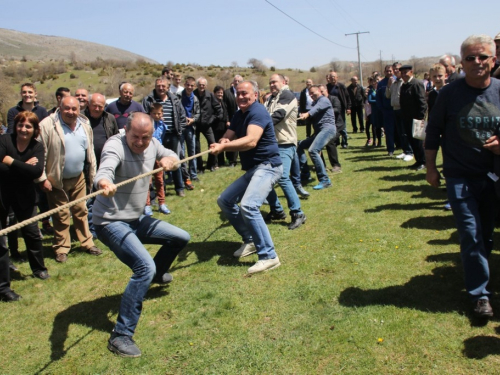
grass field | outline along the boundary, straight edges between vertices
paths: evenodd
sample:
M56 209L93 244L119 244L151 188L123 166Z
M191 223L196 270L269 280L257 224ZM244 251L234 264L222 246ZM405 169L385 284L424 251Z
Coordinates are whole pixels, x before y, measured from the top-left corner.
M242 172L236 168L225 168L200 176L202 181L184 198L175 197L173 186L168 186L167 203L173 214L167 216L154 214L188 231L193 239L172 267L174 282L167 287L153 286L148 294L135 338L144 355L137 359L121 359L106 350L106 343L115 321L120 299L131 273L107 248L101 257L89 256L76 248L65 265L56 263L47 237L46 262L52 276L47 282L32 278L27 263L19 265L21 273L14 276L13 288L24 297L21 302L1 305L2 374L495 374L500 372L500 326L497 318L485 324L470 317L458 250L458 239L451 213L442 210L446 192L427 186L424 172L409 171L403 161L388 158L384 148L364 148L364 135L353 134L349 148L340 151L343 173L332 176L333 188L315 192L308 185L312 197L302 202L308 223L294 231L287 230L288 220L271 224L270 228L282 266L273 271L248 277L245 270L256 261L256 256L237 260L231 256L241 243L236 233L221 217L216 202L217 195ZM498 299L500 258L496 250L491 257L493 305L500 313ZM149 246L153 254L158 246Z

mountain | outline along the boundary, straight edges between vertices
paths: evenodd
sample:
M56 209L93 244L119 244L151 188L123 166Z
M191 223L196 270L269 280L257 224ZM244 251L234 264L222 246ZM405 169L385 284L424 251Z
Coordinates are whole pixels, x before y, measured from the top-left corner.
M58 59L70 60L75 58L79 61L93 61L97 58L130 61L134 61L141 59L147 62L157 64L157 62L146 57L120 49L95 43L62 37L41 35L0 28L0 59L14 59L19 60L25 58L29 60L41 60Z

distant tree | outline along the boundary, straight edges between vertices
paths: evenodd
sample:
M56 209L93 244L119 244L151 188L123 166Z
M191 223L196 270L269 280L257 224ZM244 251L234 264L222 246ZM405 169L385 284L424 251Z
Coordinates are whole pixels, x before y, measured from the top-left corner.
M267 66L261 61L255 58L250 58L247 63L251 68L260 72L267 70Z
M341 64L337 58L333 58L330 63L329 65L330 69L336 72L340 71L341 69Z
M233 61L231 64L231 67L236 68L238 67L238 62L237 61Z
M274 72L275 71L275 67L273 66L272 66L269 68L271 69L269 70Z
M317 71L315 67L314 66L310 68L310 72L313 73L315 73Z

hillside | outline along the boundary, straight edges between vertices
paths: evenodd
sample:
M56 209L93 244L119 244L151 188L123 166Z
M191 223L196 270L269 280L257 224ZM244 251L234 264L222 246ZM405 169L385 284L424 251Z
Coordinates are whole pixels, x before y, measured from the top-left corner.
M116 48L95 43L62 37L41 35L0 28L0 59L12 59L19 60L24 58L31 60L71 60L76 59L80 61L93 61L98 58L105 59L112 59L124 61L134 61L140 59L150 63L158 63L153 60L140 55Z

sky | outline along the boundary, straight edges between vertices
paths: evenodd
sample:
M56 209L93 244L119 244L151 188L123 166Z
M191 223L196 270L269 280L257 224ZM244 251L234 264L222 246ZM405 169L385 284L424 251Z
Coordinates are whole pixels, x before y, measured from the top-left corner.
M66 37L108 45L139 54L164 64L170 61L177 63L195 63L205 66L212 65L229 66L234 62L245 68L250 58L255 58L270 66L308 70L312 67L327 64L333 60L357 61L356 35L345 36L350 33L369 32L359 35L361 62L367 62L378 60L402 61L415 57L439 56L446 53L459 55L461 42L470 34L486 34L493 36L500 32L500 23L494 21L500 12L500 2L477 3L471 0L437 1L424 0L411 2L389 1L333 0L217 0L138 1L132 0L41 1L25 0L21 4L17 1L3 0L0 15L0 27L31 33Z

